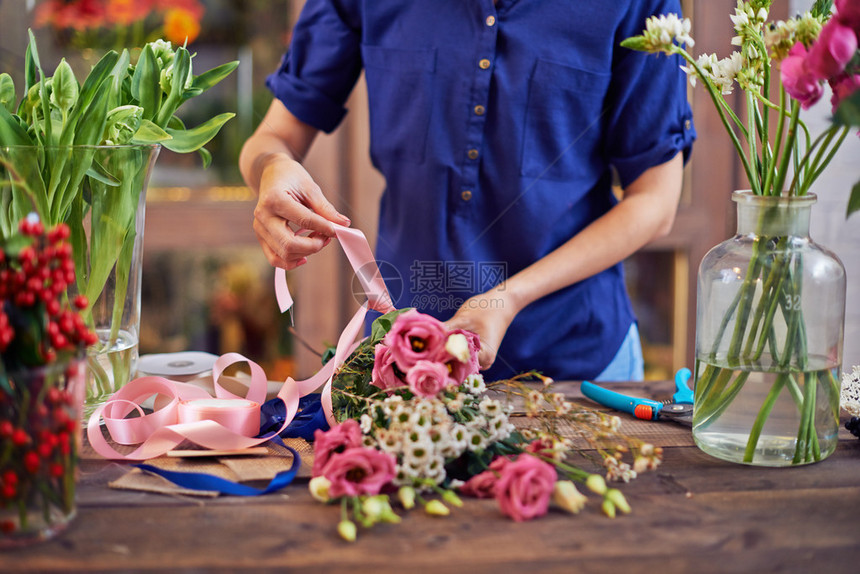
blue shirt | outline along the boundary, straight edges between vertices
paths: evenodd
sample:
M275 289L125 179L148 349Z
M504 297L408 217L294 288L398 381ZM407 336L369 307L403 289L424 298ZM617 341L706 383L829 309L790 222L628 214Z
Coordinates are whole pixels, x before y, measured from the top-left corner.
M347 113L343 106L362 70L368 86L372 164L385 176L376 253L397 307L412 306L446 320L468 296L486 291L558 247L617 203L611 191L613 167L622 185L629 184L650 167L666 162L680 151L687 155L695 137L680 59L642 54L618 47L621 39L641 33L649 15L681 11L676 0L467 0L308 0L294 29L290 49L266 84L297 118L324 131L332 131ZM558 379L593 378L610 362L634 319L620 264L529 305L519 313L506 334L489 378L535 369Z

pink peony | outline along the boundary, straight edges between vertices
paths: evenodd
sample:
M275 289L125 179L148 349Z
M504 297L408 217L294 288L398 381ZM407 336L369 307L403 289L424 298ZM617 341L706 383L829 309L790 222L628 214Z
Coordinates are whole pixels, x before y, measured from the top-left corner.
M798 42L790 49L788 56L781 62L781 73L783 84L788 94L800 103L803 109L807 109L816 103L820 98L823 92L823 87L817 78L810 73L807 66L807 52L802 43Z
M490 465L488 470L473 476L458 489L462 495L478 498L491 498L495 496L495 488L502 470L512 461L505 457L497 457Z
M401 371L406 372L419 360L427 360L434 361L444 354L444 348L448 334L446 329L442 323L433 317L414 310L410 310L398 316L391 329L383 339L383 344L390 348L398 367Z
M448 368L442 363L424 360L418 360L406 374L406 381L413 394L417 396L429 398L435 397L439 392L443 390L449 385Z
M325 466L331 457L348 449L362 446L362 434L358 422L352 419L348 419L326 431L316 430L314 434L314 462L312 473L314 477L321 475Z
M553 466L530 455L523 454L503 468L501 475L496 484L495 496L503 513L518 522L532 519L546 514L557 477L556 471Z
M855 0L835 0L835 4L837 12L836 18L846 26L852 29L859 38L860 36L860 4Z
M834 114L840 102L851 95L860 88L860 75L851 75L843 74L830 80L830 86L832 90L831 104Z
M322 473L330 482L329 494L332 499L344 496L375 495L379 493L382 488L391 482L395 474L395 461L392 455L372 448L354 447L332 455L324 467Z
M401 378L402 374L397 367L393 355L388 347L382 344L377 344L375 348L375 353L371 384L390 393L390 389L403 386L404 382Z
M446 361L453 384L458 385L462 383L468 376L479 372L478 354L481 346L478 335L470 331L459 329L450 331L449 335L454 334L461 334L465 336L468 342L470 356L468 362L462 362L448 354Z
M854 55L857 50L858 43L857 36L853 30L835 18L831 18L823 27L817 39L809 49L806 59L806 66L808 70L816 79L825 80L832 78L842 73L846 65Z

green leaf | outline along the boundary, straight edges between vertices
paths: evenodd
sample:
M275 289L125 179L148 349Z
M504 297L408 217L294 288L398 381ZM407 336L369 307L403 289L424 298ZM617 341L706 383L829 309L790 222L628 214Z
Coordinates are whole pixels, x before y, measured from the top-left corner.
M392 311L375 319L371 326L371 333L370 340L371 344L375 344L383 339L385 335L389 332L393 324L397 317L404 312L411 310L411 308L405 308Z
M194 78L192 84L192 88L205 91L219 83L235 70L239 66L239 61L228 62L205 72Z
M40 77L38 84L44 123L44 137L43 144L48 143L53 143L52 132L52 122L49 121L50 117L49 97L47 93L47 86L46 77L42 68L40 61L36 44L36 40L32 30L28 30L30 42L28 49ZM37 137L39 136L37 130Z
M83 112L77 129L74 138L74 145L96 145L100 143L104 131L105 123L108 111L108 106L111 89L111 83L105 80L99 87L91 103Z
M172 136L150 120L144 119L143 118L138 129L132 138L131 142L135 144L150 144L163 142L172 138Z
M840 102L834 115L834 122L841 125L856 126L860 126L860 90L856 90L852 95L844 99Z
M853 187L850 194L847 208L846 219L855 212L860 211L860 181L858 181Z
M138 100L139 104L144 110L143 119L152 120L158 112L162 96L162 92L159 82L159 76L160 70L151 46L147 44L143 49L138 60L132 79L131 90L132 96Z
M37 84L37 67L31 50L31 46L28 44L25 54L24 65L24 94L28 93L31 87Z
M170 118L182 102L182 95L185 89L185 84L191 72L191 66L190 55L185 48L179 48L176 52L170 71L170 91L166 99L157 114L155 121L159 126L166 126Z
M197 151L201 158L204 169L208 168L211 164L212 160L212 154L204 147L200 147Z
M65 115L76 104L79 94L79 85L72 69L65 59L62 59L55 70L52 82L52 92L50 98L51 103L59 109Z
M236 115L233 113L222 113L192 129L182 130L178 130L168 127L165 131L172 136L172 140L168 140L163 143L164 147L178 153L185 153L196 151L211 140L228 120Z
M0 145L6 146L17 145L33 145L34 143L25 129L24 130L15 118L4 106L0 106Z
M10 112L15 109L16 97L14 82L11 76L7 73L2 73L0 76L0 105Z
M110 187L118 187L121 183L118 179L111 174L107 172L103 166L99 162L94 160L86 173L86 175Z
M826 18L830 15L832 10L833 0L816 0L810 11L811 15L815 17L822 18Z

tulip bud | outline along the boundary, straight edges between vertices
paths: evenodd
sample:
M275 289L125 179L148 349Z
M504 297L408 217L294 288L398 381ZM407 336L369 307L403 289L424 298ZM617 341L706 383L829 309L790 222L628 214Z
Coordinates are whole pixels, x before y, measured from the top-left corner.
M600 495L604 495L607 489L606 484L604 478L600 475L594 474L590 474L586 480L586 487L593 492Z
M616 509L614 504L608 499L604 499L600 509L610 518L614 519L616 515Z
M434 499L429 502L425 505L425 511L427 514L439 516L446 516L450 514L450 510L440 501L438 499Z
M309 482L309 490L313 498L318 501L326 503L330 501L329 490L331 483L325 476L319 476L312 478Z
M553 493L553 501L562 509L573 514L578 514L584 507L588 498L579 492L575 485L570 481L557 481L554 486Z
M402 486L398 491L398 497L404 509L409 510L415 507L415 500L416 494L414 488L407 486Z

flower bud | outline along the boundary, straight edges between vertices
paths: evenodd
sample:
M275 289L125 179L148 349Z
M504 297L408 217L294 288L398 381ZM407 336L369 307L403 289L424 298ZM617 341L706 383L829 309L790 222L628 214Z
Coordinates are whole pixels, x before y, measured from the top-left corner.
M470 356L470 351L467 338L462 333L455 333L448 336L445 345L445 349L449 354L462 363L468 363Z
M348 520L342 520L338 525L337 529L340 536L345 540L349 542L354 542L356 538L357 534L357 530L356 525L352 522Z
M405 510L409 510L415 507L415 500L416 494L414 488L407 486L402 486L398 491L398 498Z
M429 502L425 505L425 511L427 514L439 516L446 516L450 514L450 510L440 501L438 499L434 499Z
M578 491L575 485L570 481L556 481L553 490L553 501L562 509L573 514L578 514L584 507L587 501L587 497Z
M594 474L590 474L586 480L586 487L593 492L600 495L604 495L607 489L606 484L604 478L600 475Z
M371 496L364 499L362 503L362 510L371 523L374 523L380 520L384 511L384 507L383 503L380 499L380 497L375 496Z
M604 514L610 518L614 519L616 515L616 511L615 506L609 499L604 499L602 503L601 508Z
M443 490L442 497L444 501L458 508L462 508L463 504L462 500L458 497L456 493L450 490Z
M629 514L631 511L629 504L621 491L617 489L612 488L607 490L605 495L605 499L610 500L614 506L624 514Z
M313 478L309 482L309 490L313 498L318 501L326 503L330 501L329 489L332 483L324 476L318 476Z

